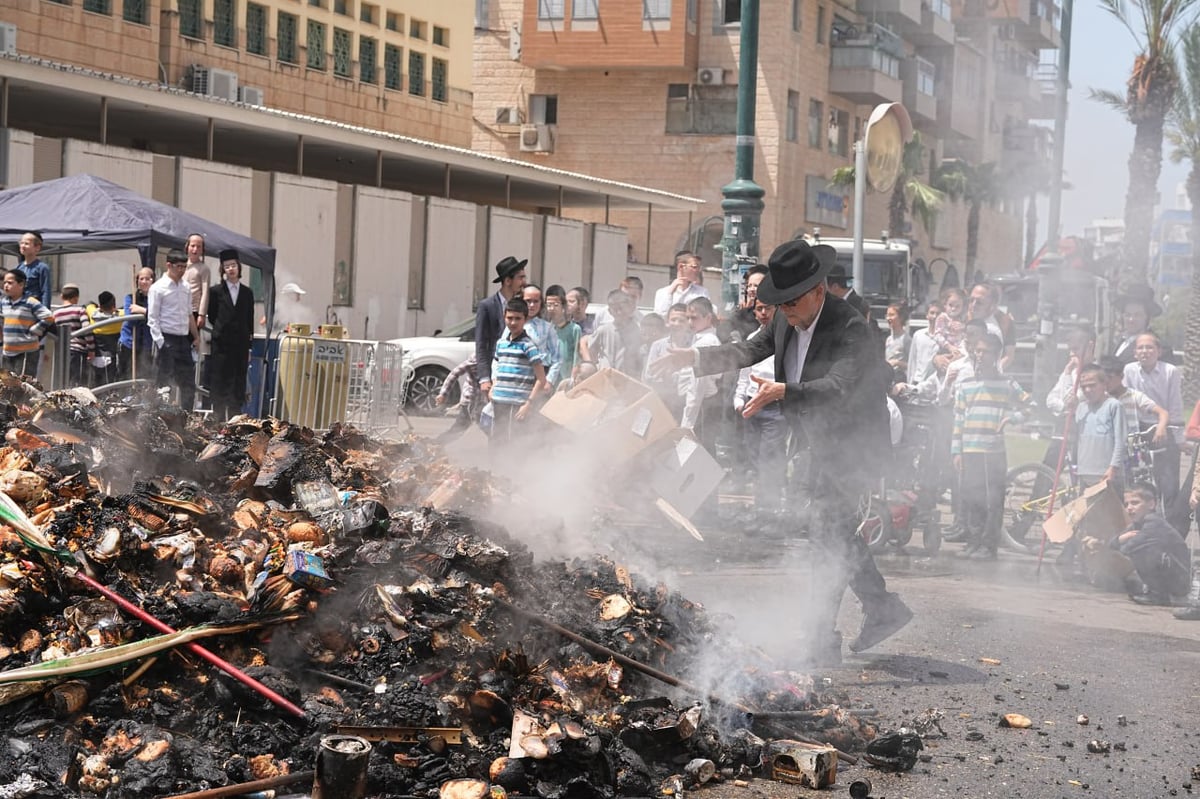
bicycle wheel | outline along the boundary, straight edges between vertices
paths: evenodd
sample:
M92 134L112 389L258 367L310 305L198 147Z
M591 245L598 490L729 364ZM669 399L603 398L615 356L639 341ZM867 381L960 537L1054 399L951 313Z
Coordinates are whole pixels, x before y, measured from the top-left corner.
M1004 513L1002 530L1017 546L1026 547L1031 543L1026 540L1032 530L1040 531L1039 523L1043 520L1045 510L1028 506L1049 495L1054 484L1054 471L1043 463L1031 462L1016 466L1009 470L1006 476Z

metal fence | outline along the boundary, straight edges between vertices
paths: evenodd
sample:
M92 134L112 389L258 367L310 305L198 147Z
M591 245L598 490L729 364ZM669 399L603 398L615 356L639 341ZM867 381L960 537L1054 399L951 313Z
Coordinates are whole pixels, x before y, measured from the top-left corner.
M335 422L347 422L362 430L379 435L398 429L401 420L411 428L404 410L405 396L413 371L404 364L402 348L395 342L322 338L287 334L280 338L278 354L275 364L275 388L272 403L272 416L320 431L328 430Z

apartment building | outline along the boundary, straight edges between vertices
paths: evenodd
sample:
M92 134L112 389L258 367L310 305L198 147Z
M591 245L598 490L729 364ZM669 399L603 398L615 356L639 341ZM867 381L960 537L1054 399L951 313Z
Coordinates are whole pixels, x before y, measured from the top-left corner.
M472 17L468 4L431 0L50 0L12 0L1 15L20 38L19 51L59 63L77 65L233 101L240 101L466 147L471 143Z
M1047 137L1028 121L1052 117L1041 56L1059 47L1057 8L1050 0L857 0L765 0L760 3L759 61L757 70L755 179L766 191L761 231L764 249L815 226L825 235L848 235L851 191L829 186L835 169L853 164L853 148L874 105L903 101L925 143L931 168L945 158L961 158L972 164L995 162L1004 176L1018 176L1045 165ZM707 200L703 213L719 218L721 189L733 176L741 0L476 0L474 149L641 183ZM1019 266L1024 192L1010 181L982 213L979 267L992 273ZM967 210L960 202L945 206L933 230L889 231L914 238L924 260L964 260ZM640 226L624 219L637 250L662 263L701 226L720 229L720 219L698 216L689 225ZM868 237L888 227L888 196L870 196L865 211Z

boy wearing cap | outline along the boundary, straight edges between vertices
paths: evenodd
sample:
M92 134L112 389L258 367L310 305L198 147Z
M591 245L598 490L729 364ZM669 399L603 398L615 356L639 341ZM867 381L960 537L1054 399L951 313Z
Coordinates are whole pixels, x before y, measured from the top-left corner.
M188 259L182 251L175 249L168 252L166 259L166 273L149 288L147 307L147 322L157 353L158 385L173 385L178 388L181 407L188 411L194 410L195 390L195 368L194 355L198 342L198 332L196 319L192 312L191 294L183 278Z
M95 350L94 335L74 336L72 334L88 324L85 308L79 304L80 289L76 284L68 283L63 285L61 291L62 305L53 310L52 317L60 335L68 338L68 360L66 374L67 384L72 386L89 385L87 365Z
M222 280L209 289L208 320L212 329L211 349L208 380L215 418L222 421L239 412L246 399L246 380L249 356L253 335L254 298L251 288L240 283L242 269L238 252L232 248L220 252Z

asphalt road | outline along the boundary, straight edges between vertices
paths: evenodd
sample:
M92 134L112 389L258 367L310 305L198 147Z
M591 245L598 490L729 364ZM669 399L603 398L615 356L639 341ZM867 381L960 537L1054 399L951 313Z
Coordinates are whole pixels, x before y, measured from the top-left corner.
M1123 596L1061 581L1049 559L1039 571L1036 557L1002 552L999 562L963 561L953 556L960 546L948 543L935 558L924 557L918 545L877 559L891 589L898 592L917 614L911 625L867 653L847 654L841 667L820 671L857 704L878 708L881 728L898 727L930 707L942 711L945 737L926 738L924 759L909 773L887 774L868 766L843 766L833 791L811 791L763 780L703 789L715 797L781 797L844 795L851 778L866 775L874 783L873 797L1169 797L1200 792L1200 623L1175 620L1167 609L1138 606ZM781 536L766 537L734 516L722 530L706 530L702 543L663 523L643 519L627 527L587 531L587 541L595 550L632 563L722 617L738 637L777 657L783 667L802 647L798 630L811 571L806 543ZM486 466L488 462L483 436L474 430L446 449L462 465ZM848 592L840 610L839 625L849 640L861 622L858 604ZM1032 719L1031 729L1000 728L1000 717L1015 712ZM437 433L447 425L444 419L414 419L419 433ZM738 664L724 663L718 650L708 668L733 672ZM1088 752L1092 740L1108 743L1108 753Z

